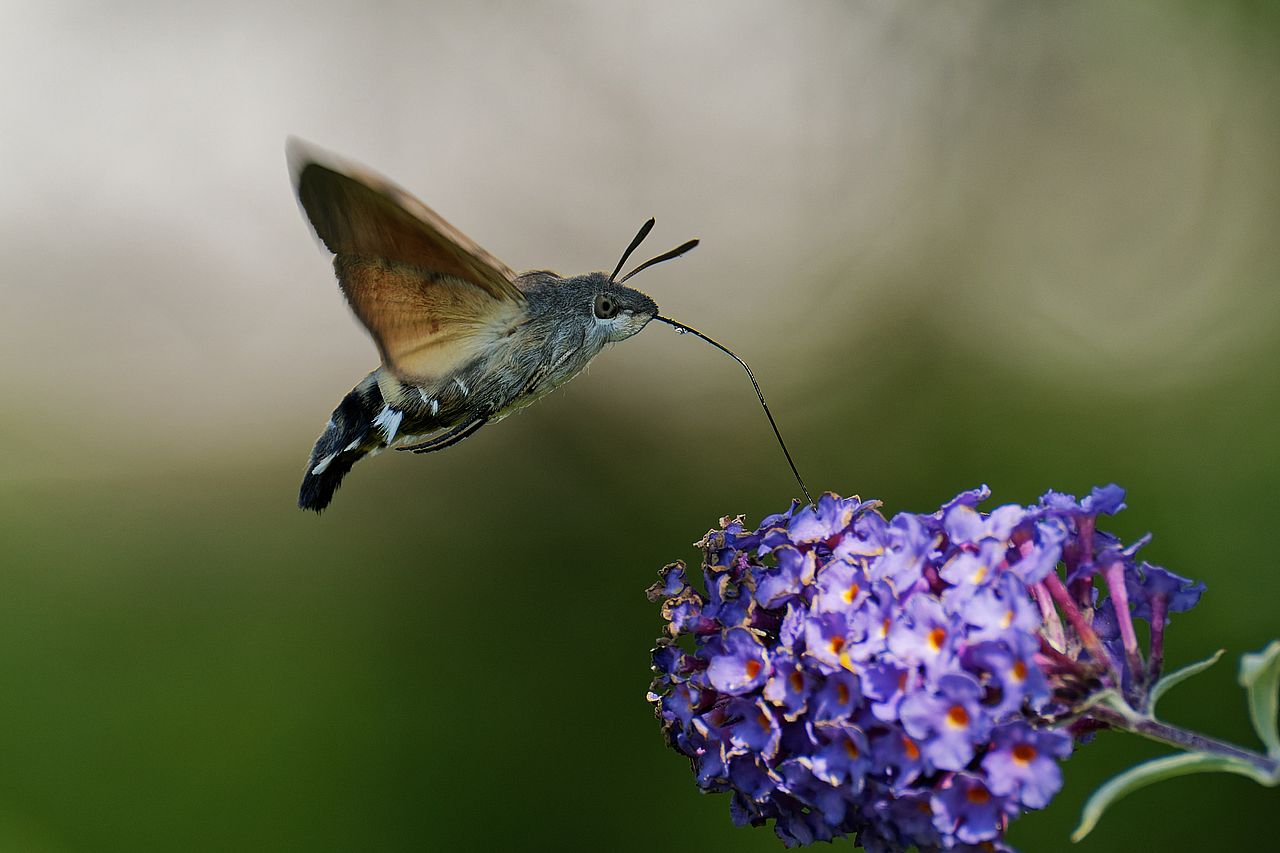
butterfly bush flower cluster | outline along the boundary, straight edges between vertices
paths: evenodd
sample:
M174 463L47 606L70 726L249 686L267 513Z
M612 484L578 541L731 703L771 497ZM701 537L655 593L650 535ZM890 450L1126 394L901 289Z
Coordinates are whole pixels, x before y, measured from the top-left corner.
M1034 506L1007 505L980 512L987 488L964 492L932 513L883 516L874 503L827 493L815 504L768 517L755 531L729 518L703 539L702 592L691 585L683 562L667 566L648 595L661 604L666 630L652 656L656 675L649 695L670 746L689 758L701 789L729 792L734 823L760 825L770 821L788 847L849 835L871 851L1003 849L1008 822L1026 811L1044 808L1062 786L1060 762L1102 722L1081 713L1101 691L1112 690L1140 709L1161 665L1164 630L1169 614L1194 607L1204 587L1135 557L1146 538L1129 546L1097 528L1097 519L1123 509L1123 489L1109 485L1082 499L1050 491ZM1151 622L1149 659L1138 648L1133 618Z

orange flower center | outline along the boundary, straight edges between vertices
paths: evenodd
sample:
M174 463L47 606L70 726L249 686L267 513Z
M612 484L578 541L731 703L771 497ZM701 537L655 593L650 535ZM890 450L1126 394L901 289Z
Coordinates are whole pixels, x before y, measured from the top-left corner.
M843 599L846 603L852 603L860 591L859 585L855 582L846 589L842 595Z
M844 748L846 752L851 759L856 759L860 755L857 745L850 739L844 741Z
M984 788L975 786L966 792L966 798L969 803L976 804L986 804L991 798L990 793Z
M1031 762L1037 755L1037 751L1032 745L1024 743L1019 743L1013 748L1012 753L1014 760L1019 764L1025 765Z
M938 627L932 630L928 636L928 641L929 645L934 652L940 651L947 637L947 633L945 629Z
M905 753L910 760L914 761L920 759L920 750L913 740L904 735L902 738L902 742Z
M1014 680L1021 682L1026 679L1028 672L1028 668L1024 661L1018 660L1014 662L1012 669L1012 675Z
M832 653L838 655L843 649L845 645L845 638L837 636L830 639L829 645Z
M947 712L946 720L949 725L954 728L964 728L968 726L969 722L969 716L965 708L959 705L953 705Z
M801 673L797 670L793 670L789 677L789 682L793 691L798 692L802 691L804 686L804 679Z
M754 659L750 659L746 662L745 669L748 679L754 679L760 674L762 667L762 663Z
M837 682L837 698L839 703L843 705L849 703L850 695L848 687L844 682Z

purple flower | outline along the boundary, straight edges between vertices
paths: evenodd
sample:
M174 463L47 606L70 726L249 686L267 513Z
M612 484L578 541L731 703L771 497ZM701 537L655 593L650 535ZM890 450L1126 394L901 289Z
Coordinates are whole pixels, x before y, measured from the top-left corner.
M878 773L894 791L906 791L926 769L924 758L916 741L909 736L895 729L881 734L872 742L872 753L875 767Z
M955 545L978 544L985 540L1006 541L1012 532L1021 522L1026 514L1026 510L1017 505L1007 505L996 508L988 515L979 512L968 504L956 504L947 511L943 518L943 529L950 541Z
M812 582L815 569L815 554L811 551L804 553L792 546L780 546L773 551L778 564L776 568L761 573L757 580L755 597L760 606L767 608L775 608L801 591L802 587Z
M856 499L843 499L829 492L821 497L816 506L806 506L790 518L789 532L792 542L806 544L824 541L842 532L849 526L856 511L863 505Z
M974 844L995 839L1000 836L1007 822L1008 802L990 790L984 778L970 773L958 773L941 785L932 797L935 827L944 837L968 844Z
M869 710L873 716L884 722L896 722L899 718L899 706L910 684L913 671L890 660L885 657L861 669L860 673L864 696L869 700Z
M780 787L798 801L808 804L823 816L828 827L838 826L844 821L848 803L844 793L838 788L819 778L813 769L812 759L802 757L784 761L779 768L783 781Z
M777 721L765 703L761 701L751 702L744 699L734 699L725 707L727 743L726 756L757 754L768 761L777 754L781 731Z
M1013 716L1028 702L1033 709L1039 709L1049 699L1050 693L1047 679L1035 663L1036 644L1025 641L1012 647L1007 640L982 641L966 648L963 658L965 669L976 676L983 688L983 704L994 718Z
M985 585L971 589L957 586L945 591L942 597L944 607L969 626L965 636L970 639L1007 637L1012 628L1023 634L1032 634L1041 626L1041 615L1032 600L1027 596L1025 584L1013 573L1009 572L1000 575Z
M1129 598L1135 616L1151 621L1152 600L1160 597L1164 599L1164 609L1166 613L1188 611L1196 605L1205 589L1204 583L1195 582L1159 567L1143 562L1137 568L1136 574L1126 574L1125 580Z
M812 613L804 624L804 641L806 648L805 655L815 668L826 673L834 673L847 668L852 669L852 661L848 654L851 630L849 614L838 612Z
M960 551L939 570L939 575L955 589L967 592L989 584L1005 562L1007 546L1003 540L986 539L979 545L975 545L969 550ZM960 508L967 512L977 514L966 508Z
M1062 518L1052 517L1037 520L1032 527L1023 526L1024 535L1020 537L1009 569L1025 584L1035 584L1044 579L1047 574L1055 569L1062 555L1062 546L1070 534Z
M834 787L843 787L848 795L855 796L860 792L866 775L871 766L870 753L866 737L860 729L852 725L824 726L819 731L821 743L810 760L814 776Z
M862 704L860 682L856 676L848 672L837 672L824 679L823 684L814 694L811 703L810 717L817 723L840 722L849 719Z
M912 666L922 665L934 672L951 666L956 647L956 638L962 626L956 618L944 610L941 600L929 595L914 595L908 599L900 611L899 617L892 622L888 637L888 649L897 659Z
M983 514L986 487L962 493L934 512L883 517L872 503L825 494L814 507L793 506L749 531L740 519L725 519L703 539L702 590L693 588L681 563L666 567L648 594L661 605L666 632L653 653L654 679L649 693L669 746L691 759L697 784L706 791L728 791L734 824L769 824L788 847L850 835L870 851L1009 849L1002 838L1010 821L1025 811L1045 807L1063 784L1059 763L1072 753L1074 726L1060 723L1084 712L1097 690L1121 691L1138 708L1158 672L1165 617L1196 605L1204 586L1133 558L1145 538L1128 546L1096 526L1098 517L1123 510L1124 490L1108 485L1082 499L1050 491L1034 506L1005 505ZM1132 616L1152 620L1150 664L1136 650Z
M816 585L816 596L812 604L814 610L838 613L852 613L857 611L870 595L871 583L860 566L844 561L833 561L827 565ZM814 552L810 551L808 555L812 556Z
M746 628L732 627L725 631L719 644L719 653L713 654L710 658L707 674L712 687L723 693L731 695L743 695L763 685L768 675L766 650L757 637Z
M1098 515L1103 514L1112 515L1126 508L1124 500L1126 491L1114 483L1104 487L1096 487L1091 490L1091 494L1081 502L1083 513L1090 515Z
M905 698L900 711L902 724L907 733L921 743L925 757L933 767L945 770L960 770L972 760L978 747L985 741L992 723L980 704L983 691L977 679L967 673L955 672L941 676L930 693L917 692Z
M989 786L994 793L1013 797L1028 809L1042 809L1062 786L1062 776L1058 760L1069 757L1072 750L1072 738L1064 732L1053 730L1035 730L1021 720L1001 727L993 733L991 749L982 760Z
M921 578L927 557L941 538L921 517L903 514L894 518L886 533L888 544L880 558L871 562L869 572L873 579L888 581L900 594Z
M1124 502L1125 490L1117 485L1111 484L1104 487L1096 487L1092 489L1090 495L1077 503L1075 496L1050 490L1041 498L1041 506L1058 513L1080 516L1095 516L1101 514L1113 515L1127 507Z
M771 673L763 691L764 698L780 710L785 720L792 722L806 711L809 697L818 680L800 665L793 656L785 651L780 651L773 656Z

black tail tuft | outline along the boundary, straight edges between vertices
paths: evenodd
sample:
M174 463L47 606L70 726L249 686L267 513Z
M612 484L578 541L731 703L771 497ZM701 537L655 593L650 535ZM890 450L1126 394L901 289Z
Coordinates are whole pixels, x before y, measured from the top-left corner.
M356 450L339 453L320 474L314 474L310 468L304 476L299 495L299 507L319 513L329 505L342 480L355 464L365 455L365 451Z
M383 406L381 394L372 375L346 395L334 412L324 432L315 443L300 489L298 504L300 508L320 512L328 506L341 482L354 465L372 449L367 443L373 419Z

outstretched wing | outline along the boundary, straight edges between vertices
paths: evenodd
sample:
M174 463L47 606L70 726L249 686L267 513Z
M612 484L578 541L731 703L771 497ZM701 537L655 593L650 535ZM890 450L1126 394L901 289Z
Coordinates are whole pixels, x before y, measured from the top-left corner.
M384 364L403 378L420 380L441 376L470 359L520 317L526 298L516 286L514 272L456 229L420 201L379 175L337 158L296 139L290 139L287 149L298 200L321 241L335 254L335 271L353 311L377 342Z

